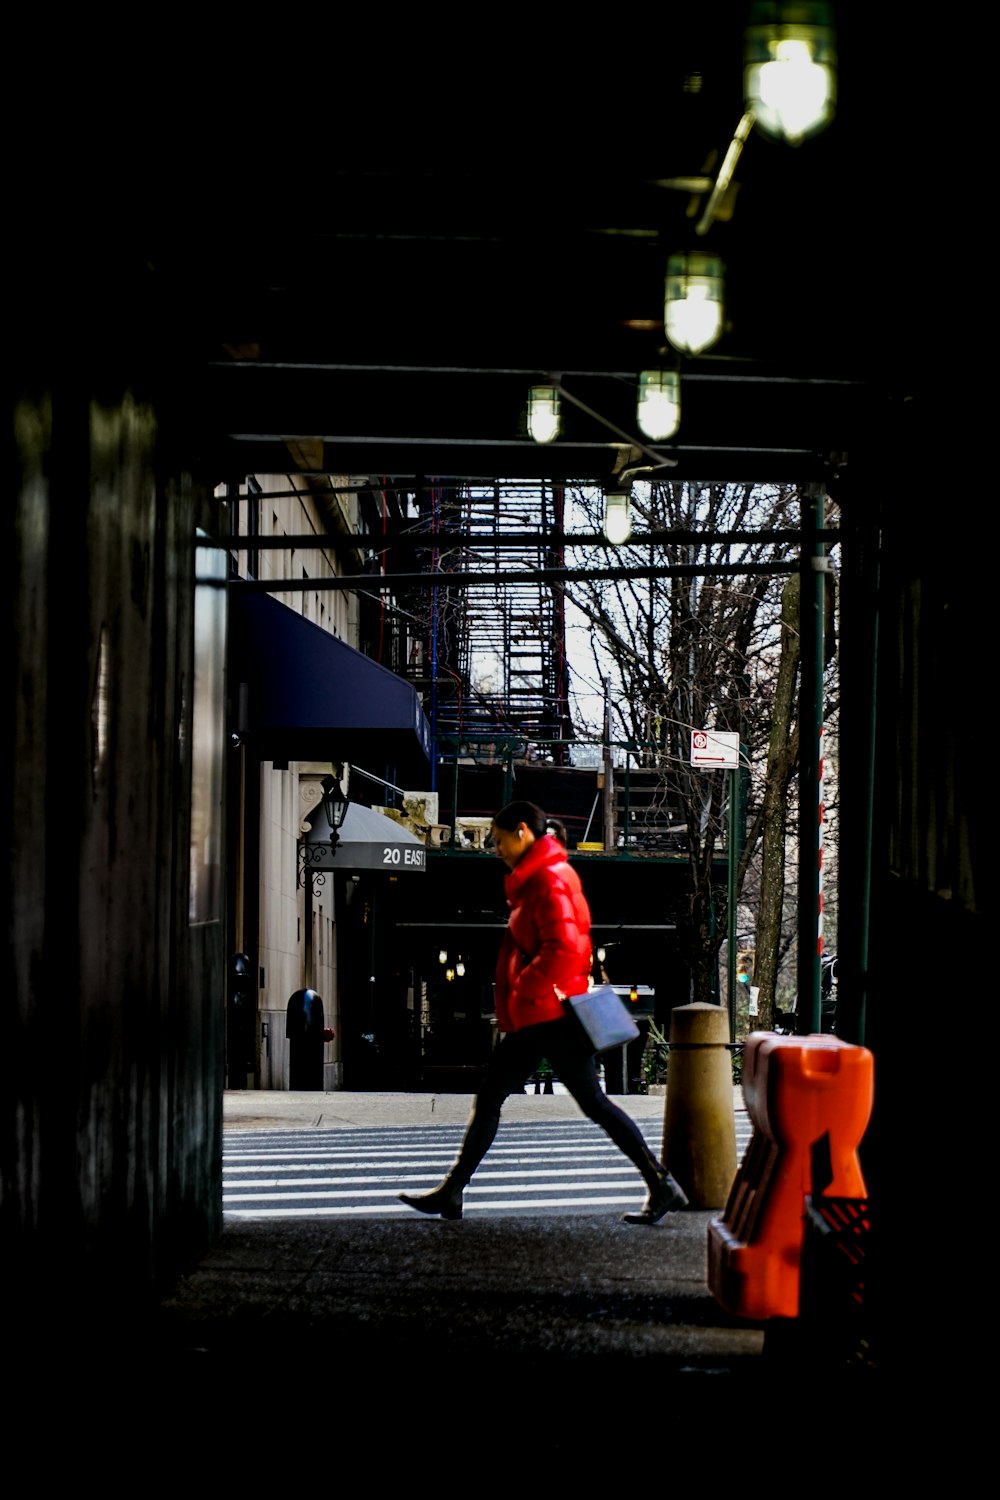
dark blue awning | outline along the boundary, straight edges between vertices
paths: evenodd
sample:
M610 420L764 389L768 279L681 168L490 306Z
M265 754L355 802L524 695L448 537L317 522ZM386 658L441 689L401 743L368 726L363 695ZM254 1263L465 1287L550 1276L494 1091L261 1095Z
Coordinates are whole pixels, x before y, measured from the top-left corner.
M417 788L427 786L431 754L429 726L418 695L409 683L264 592L241 592L238 585L229 585L229 694L233 723L257 758L281 763L294 760L350 762L397 785Z

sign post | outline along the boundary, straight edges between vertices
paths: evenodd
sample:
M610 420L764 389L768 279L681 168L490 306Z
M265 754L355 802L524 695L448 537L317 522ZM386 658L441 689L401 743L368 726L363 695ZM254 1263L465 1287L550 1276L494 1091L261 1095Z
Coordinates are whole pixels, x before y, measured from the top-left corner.
M730 774L728 850L727 990L730 1042L735 1041L736 1014L735 1001L736 979L736 877L737 851L737 779L740 763L740 737L738 732L707 730L693 730L691 737L691 766L705 770L723 770Z

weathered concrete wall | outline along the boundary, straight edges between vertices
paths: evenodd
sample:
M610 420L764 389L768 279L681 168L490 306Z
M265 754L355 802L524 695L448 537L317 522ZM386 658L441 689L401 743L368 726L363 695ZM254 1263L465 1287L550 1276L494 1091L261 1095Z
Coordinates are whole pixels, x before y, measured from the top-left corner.
M145 377L128 324L142 309L107 302L84 315L67 299L62 348L52 347L58 319L49 312L28 330L5 445L8 586L3 592L3 659L9 673L11 767L1 799L8 929L0 1010L3 1017L0 1104L0 1221L5 1262L25 1280L27 1323L49 1308L126 1310L200 1254L221 1229L221 1107L223 1055L223 923L189 924L194 545L197 526L211 524L210 502L183 473L165 366L155 384Z

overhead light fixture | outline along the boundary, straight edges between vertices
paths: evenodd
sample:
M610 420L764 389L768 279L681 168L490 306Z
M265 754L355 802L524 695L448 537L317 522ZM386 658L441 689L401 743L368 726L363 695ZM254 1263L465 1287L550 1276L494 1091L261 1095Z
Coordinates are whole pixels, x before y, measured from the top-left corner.
M445 976L447 982L452 982L455 977L455 969L451 967L447 967Z
M680 422L680 377L677 371L648 370L640 372L637 406L637 423L644 434L654 441L665 441L677 432Z
M791 0L787 3L751 3L744 39L744 99L762 133L795 146L825 128L833 120L836 104L836 37L830 4L801 0Z
M630 509L630 492L626 490L605 492L604 515L604 533L608 541L615 546L626 542L631 532Z
M438 960L442 965L447 963L448 955L446 950L442 948L439 952L438 956Z
M343 825L350 803L342 789L338 777L326 777L323 784L322 797L323 808L330 827L330 842L335 846L339 841L339 830Z
M667 338L673 347L683 353L698 355L717 341L723 327L723 263L717 256L696 252L688 255L677 255L670 257L667 268L664 325Z
M560 426L560 400L558 390L552 384L530 387L528 403L528 431L533 440L541 444L550 442L558 435Z
M460 977L464 977L466 970L464 962L460 957L456 965L456 974Z

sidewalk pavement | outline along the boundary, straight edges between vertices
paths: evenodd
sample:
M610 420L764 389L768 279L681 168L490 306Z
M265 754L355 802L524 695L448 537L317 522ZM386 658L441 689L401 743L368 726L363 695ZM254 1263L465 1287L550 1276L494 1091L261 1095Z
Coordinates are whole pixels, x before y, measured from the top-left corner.
M397 1218L226 1220L221 1241L161 1305L159 1334L177 1358L196 1346L226 1366L295 1347L298 1357L328 1357L335 1350L361 1358L378 1347L381 1366L426 1371L437 1363L515 1361L569 1368L639 1361L662 1376L699 1372L739 1379L758 1372L764 1349L763 1328L725 1314L707 1288L707 1225L720 1209L673 1212L652 1229L625 1225L618 1209L566 1216L543 1211L507 1217L469 1216L455 1223L413 1214ZM469 1118L474 1096L442 1094L232 1091L224 1094L225 1130L331 1129L407 1125L463 1126ZM504 1106L503 1121L581 1119L575 1100L562 1092L511 1096ZM664 1119L665 1092L614 1097L636 1120ZM636 1174L636 1208L646 1192ZM736 1088L733 1108L745 1107Z
M582 1461L583 1474L658 1483L667 1475L708 1478L756 1412L770 1428L781 1410L781 1444L854 1420L863 1406L868 1421L881 1394L851 1371L805 1368L772 1340L767 1326L728 1315L707 1288L707 1227L720 1209L673 1212L652 1228L625 1225L617 1208L577 1214L472 1215L450 1222L415 1214L397 1217L225 1219L219 1240L129 1328L108 1327L99 1307L75 1327L54 1296L50 1311L63 1325L63 1358L90 1372L74 1399L74 1421L87 1434L112 1414L118 1431L146 1432L155 1413L163 1462L186 1470L196 1427L208 1422L214 1475L243 1484L265 1464L284 1482L307 1473L333 1483L337 1473L373 1465L380 1483L399 1475L437 1481L492 1477L495 1483L557 1480ZM231 1091L223 1100L225 1132L466 1123L471 1095ZM525 1094L507 1100L504 1120L580 1118L570 1096ZM635 1118L654 1122L665 1115L665 1095L615 1096ZM37 1340L38 1379L46 1378L58 1343ZM675 1434L669 1467L659 1462L656 1440ZM636 1207L645 1193L637 1176Z
M226 1091L223 1097L224 1129L364 1128L382 1125L466 1124L475 1098L472 1094L380 1092ZM512 1094L504 1104L503 1122L543 1119L565 1120L582 1118L579 1108L562 1085L555 1083L553 1094ZM665 1087L659 1086L646 1095L614 1095L615 1102L637 1120L665 1118ZM746 1111L740 1086L734 1087L734 1111Z
M708 1288L708 1226L724 1207L673 1212L652 1228L626 1225L617 1209L562 1216L548 1211L504 1217L470 1215L454 1223L415 1214L399 1218L226 1220L221 1241L160 1305L157 1337L162 1353L184 1376L190 1375L191 1351L225 1378L274 1359L318 1380L332 1368L371 1369L409 1391L446 1391L450 1410L478 1400L488 1412L499 1389L545 1389L566 1414L566 1445L580 1444L574 1401L585 1392L619 1390L621 1401L639 1409L648 1398L696 1415L707 1399L715 1411L724 1391L731 1395L733 1412L745 1412L764 1391L780 1391L783 1410L791 1416L801 1396L807 1419L822 1396L828 1404L823 1418L871 1399L872 1372L837 1363L826 1369L792 1326L743 1319L725 1312ZM405 1125L465 1126L474 1101L471 1094L229 1092L223 1098L224 1130L328 1130ZM556 1084L557 1093L512 1095L504 1104L504 1122L580 1119L576 1101ZM655 1123L665 1120L666 1092L613 1097L656 1138ZM733 1087L734 1113L746 1111L742 1088ZM645 1194L637 1176L636 1208Z
M333 1368L371 1369L417 1393L440 1385L453 1409L486 1379L486 1411L505 1382L524 1383L555 1393L631 1382L638 1371L661 1386L698 1375L742 1387L759 1378L764 1354L764 1329L723 1312L706 1286L707 1225L718 1210L672 1212L654 1228L625 1225L617 1208L576 1215L468 1216L454 1223L415 1214L389 1218L226 1220L220 1241L160 1304L154 1334L160 1358L184 1380L212 1368L221 1382L276 1361L295 1368L299 1380L322 1380ZM406 1125L464 1126L470 1116L473 1095L230 1091L224 1094L224 1130L342 1129ZM515 1095L504 1104L504 1122L581 1119L573 1097L561 1092ZM636 1120L663 1120L665 1092L615 1098ZM624 1404L639 1398L634 1384L620 1394ZM646 1191L636 1174L636 1208ZM741 1092L734 1089L734 1107L743 1109Z

